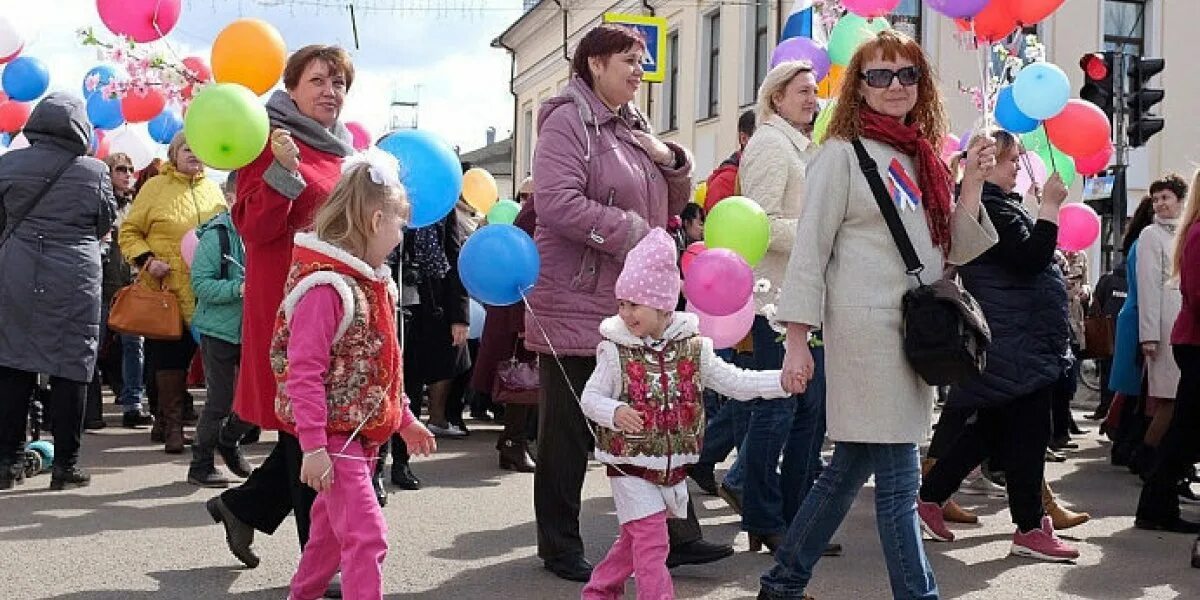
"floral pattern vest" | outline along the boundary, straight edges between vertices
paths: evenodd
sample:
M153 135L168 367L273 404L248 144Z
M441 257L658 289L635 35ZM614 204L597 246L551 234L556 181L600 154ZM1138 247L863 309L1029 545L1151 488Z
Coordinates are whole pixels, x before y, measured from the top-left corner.
M622 381L621 400L642 414L644 428L641 434L629 434L605 428L597 428L597 438L599 449L618 457L668 457L685 454L700 454L705 424L700 371L702 340L698 335L669 342L661 350L617 344ZM639 476L661 485L671 485L685 478L684 465L673 467L669 461L666 471L636 468L631 470L626 464L611 468L625 474Z
M270 359L277 386L275 405L276 414L286 425L295 426L291 400L286 392L288 369L287 351L292 325L289 318L288 304L298 286L304 287L306 279L328 280L331 272L348 286L353 302L349 307L343 299L343 309L350 311L349 324L331 346L331 359L325 377L328 418L327 432L351 434L362 425L358 435L375 445L385 442L397 428L402 418L402 357L397 338L395 291L384 281L371 280L344 262L318 250L297 245L285 287L285 300L277 314L270 350Z

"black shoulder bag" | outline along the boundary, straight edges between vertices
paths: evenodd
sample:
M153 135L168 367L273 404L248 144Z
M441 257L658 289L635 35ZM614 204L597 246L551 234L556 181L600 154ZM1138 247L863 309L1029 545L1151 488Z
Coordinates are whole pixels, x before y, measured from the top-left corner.
M982 372L986 362L986 348L991 338L986 319L976 300L951 276L944 277L931 284L925 284L919 276L924 269L879 173L877 165L857 138L852 142L861 168L870 186L890 232L906 266L907 274L917 279L918 287L906 292L902 300L904 350L910 365L931 386L949 385Z
M72 156L65 163L61 165L53 175L45 180L45 184L24 210L18 213L14 213L14 217L10 224L6 212L0 220L0 231L8 230L0 239L0 246L3 246L14 233L19 225L28 215L61 177L70 166L74 164L76 157Z

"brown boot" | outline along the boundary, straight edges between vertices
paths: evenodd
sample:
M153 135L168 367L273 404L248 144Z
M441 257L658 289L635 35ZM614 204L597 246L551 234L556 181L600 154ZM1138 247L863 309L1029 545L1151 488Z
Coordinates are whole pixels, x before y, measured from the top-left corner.
M1056 531L1063 530L1077 526L1090 520L1090 514L1074 512L1059 505L1053 492L1047 482L1043 480L1042 485L1042 503L1045 514L1051 517L1053 526Z
M536 469L536 464L529 455L525 432L527 421L529 406L510 404L505 408L505 428L497 445L499 452L499 465L501 469L527 473L533 473Z
M158 388L159 404L164 436L164 451L169 454L181 454L184 449L184 442L182 417L184 394L186 383L186 370L160 370L155 373Z
M975 524L979 521L978 516L964 509L952 499L948 499L943 505L943 518L948 522L964 524ZM936 459L927 459L922 459L921 469L923 477L936 464Z

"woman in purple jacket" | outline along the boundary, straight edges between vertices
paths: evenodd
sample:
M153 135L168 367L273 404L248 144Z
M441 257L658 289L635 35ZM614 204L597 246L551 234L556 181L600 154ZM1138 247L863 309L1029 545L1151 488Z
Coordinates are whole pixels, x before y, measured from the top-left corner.
M651 134L648 122L633 102L642 82L645 41L634 29L603 24L588 32L577 46L572 62L573 77L561 94L543 103L538 116L538 139L533 161L534 203L538 219L534 237L543 261L539 278L527 301L526 348L540 353L542 392L534 505L538 528L538 553L548 569L563 579L587 582L592 568L584 557L579 528L581 493L592 437L576 398L594 368L600 321L618 310L613 288L627 253L652 227L666 227L669 215L678 214L689 200L692 159L681 146L663 142ZM710 562L732 554L732 547L704 543L693 510L688 519L669 521L672 547L667 566Z

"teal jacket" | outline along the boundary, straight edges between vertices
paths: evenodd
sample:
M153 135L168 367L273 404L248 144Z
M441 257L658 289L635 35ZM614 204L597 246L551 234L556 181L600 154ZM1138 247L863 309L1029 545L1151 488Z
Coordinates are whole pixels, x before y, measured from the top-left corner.
M233 224L229 213L221 212L195 230L199 240L191 269L191 281L197 304L192 324L199 334L216 338L235 344L240 344L243 307L242 287L245 276L244 270L245 256L243 243ZM228 257L222 255L222 233L227 234L228 246ZM223 263L226 271L223 278L221 272Z

